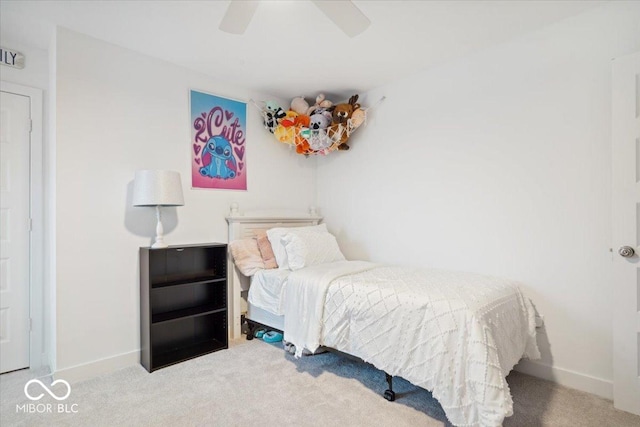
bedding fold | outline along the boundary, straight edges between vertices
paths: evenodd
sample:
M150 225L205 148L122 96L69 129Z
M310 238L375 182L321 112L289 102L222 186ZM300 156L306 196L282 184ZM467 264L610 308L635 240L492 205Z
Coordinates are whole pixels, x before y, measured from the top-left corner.
M289 276L285 292L284 312L285 316L285 323L284 340L296 345L295 357L301 357L304 349L315 352L320 345L324 302L328 287L332 281L341 276L358 273L376 267L373 263L362 261L340 261L332 263L316 265L292 272Z

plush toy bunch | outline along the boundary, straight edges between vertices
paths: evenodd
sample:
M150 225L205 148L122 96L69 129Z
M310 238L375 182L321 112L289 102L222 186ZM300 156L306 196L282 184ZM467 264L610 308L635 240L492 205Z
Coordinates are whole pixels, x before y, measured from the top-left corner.
M278 141L295 146L296 152L307 156L313 154L327 154L333 150L349 150L348 140L352 132L360 126L366 120L366 113L358 102L358 94L352 96L347 102L335 104L321 94L316 97L314 105L310 105L302 96L294 98L290 104L290 108L286 111L273 101L267 101L262 111L265 128L271 132Z

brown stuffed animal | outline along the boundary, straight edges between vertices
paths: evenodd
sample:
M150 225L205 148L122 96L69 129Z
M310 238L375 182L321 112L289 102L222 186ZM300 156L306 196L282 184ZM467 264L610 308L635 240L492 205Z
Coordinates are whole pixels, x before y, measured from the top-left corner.
M343 103L335 105L332 109L332 124L328 130L328 135L338 143L338 149L343 150L347 150L350 148L347 144L349 136L347 129L349 119L351 118L354 111L360 108L360 106L357 102L359 96L356 94L349 99L348 103Z
M332 111L333 123L336 123L346 125L348 120L356 109L360 108L360 106L357 102L359 96L356 94L349 99L348 103L344 103L338 104L334 106Z

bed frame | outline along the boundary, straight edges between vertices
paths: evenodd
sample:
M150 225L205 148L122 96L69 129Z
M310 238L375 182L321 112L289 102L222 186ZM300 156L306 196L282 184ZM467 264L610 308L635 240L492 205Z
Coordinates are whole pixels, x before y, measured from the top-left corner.
M247 334L247 340L253 339L253 331L259 327L284 332L284 316L277 316L259 308L249 304L247 299L250 283L249 279L238 271L229 252L228 257L228 265L234 268L227 268L228 274L229 339L240 339L244 324ZM315 207L310 207L308 213L280 211L256 211L245 214L240 213L238 203L231 204L230 214L226 218L228 225L228 242L240 239L253 237L256 231L266 230L275 227L296 227L318 225L323 217L318 215ZM383 397L390 401L396 400L392 385L392 376L385 372L388 389L384 391ZM323 347L330 351L337 353L349 358L361 361L359 358L327 347Z

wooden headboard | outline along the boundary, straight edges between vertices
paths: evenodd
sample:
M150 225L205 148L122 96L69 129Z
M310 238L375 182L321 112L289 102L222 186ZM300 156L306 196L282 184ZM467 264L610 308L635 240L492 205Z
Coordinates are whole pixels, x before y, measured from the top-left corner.
M240 239L253 237L255 232L276 227L295 227L316 225L323 219L317 213L315 208L311 207L308 213L277 211L258 211L241 214L237 204L232 204L230 213L226 218L228 225L228 242ZM229 250L228 257L228 311L229 339L240 339L241 331L241 315L247 312L247 293L250 283L249 278L241 274L233 264L233 260Z

